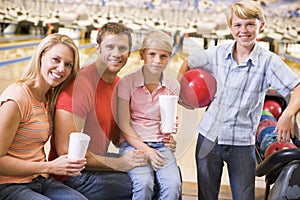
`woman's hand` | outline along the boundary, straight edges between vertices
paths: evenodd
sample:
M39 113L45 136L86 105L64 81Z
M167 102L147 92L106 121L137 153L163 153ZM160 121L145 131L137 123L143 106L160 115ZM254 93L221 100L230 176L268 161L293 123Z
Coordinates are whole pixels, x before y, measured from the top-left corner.
M72 176L76 176L81 175L81 171L85 168L86 163L86 159L85 158L79 159L69 159L67 155L63 155L52 161L49 161L48 173L50 174L61 175Z

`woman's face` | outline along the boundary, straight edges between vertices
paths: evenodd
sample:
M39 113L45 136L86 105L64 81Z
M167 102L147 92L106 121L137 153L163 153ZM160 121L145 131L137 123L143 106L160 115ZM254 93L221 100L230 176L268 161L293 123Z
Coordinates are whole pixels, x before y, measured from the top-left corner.
M74 65L74 55L72 51L67 45L59 43L59 44L54 45L51 49L44 53L41 58L41 73L46 83L52 87L54 87L58 85L68 78L67 77L71 74L72 69Z

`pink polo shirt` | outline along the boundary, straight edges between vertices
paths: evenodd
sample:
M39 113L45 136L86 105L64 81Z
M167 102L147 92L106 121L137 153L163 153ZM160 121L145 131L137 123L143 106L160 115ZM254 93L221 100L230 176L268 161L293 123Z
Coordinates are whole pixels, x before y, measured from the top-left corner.
M142 71L142 67L136 71L123 77L120 81L118 85L118 97L129 101L130 103L131 126L140 137L146 142L157 142L162 141L162 139L166 137L161 133L160 128L160 119L159 99L159 95L173 95L178 96L180 91L180 85L178 81L174 78L169 76L164 73L162 79L161 83L151 94L147 89L144 84L144 77Z

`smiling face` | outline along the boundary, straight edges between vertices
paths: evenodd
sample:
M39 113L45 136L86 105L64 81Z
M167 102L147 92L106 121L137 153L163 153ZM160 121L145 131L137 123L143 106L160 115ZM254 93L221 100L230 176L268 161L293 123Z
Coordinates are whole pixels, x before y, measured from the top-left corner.
M233 38L237 41L237 45L239 45L245 48L251 48L254 46L255 42L260 30L262 29L262 25L259 20L254 18L252 19L242 19L233 14L232 17L232 24L230 28Z
M130 54L129 40L127 35L125 34L108 34L106 35L105 35L103 40L99 46L97 48L97 52L101 60L102 64L103 64L107 67L106 70L113 73L118 73L126 63L128 58Z
M43 54L41 58L41 74L46 84L47 84L51 87L54 87L58 85L68 78L67 77L71 74L72 69L74 65L74 56L72 51L67 45L60 43L59 43L55 45L50 49L44 53Z

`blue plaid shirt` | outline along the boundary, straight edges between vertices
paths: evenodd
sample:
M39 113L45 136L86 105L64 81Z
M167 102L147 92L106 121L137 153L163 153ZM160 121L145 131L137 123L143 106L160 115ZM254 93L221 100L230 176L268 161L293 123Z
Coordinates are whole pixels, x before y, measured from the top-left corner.
M229 43L210 48L199 53L188 57L188 62L189 68L202 68L212 73L217 82L217 91L212 102L204 114L198 126L198 132L212 141L218 141L218 144L235 145L240 146L251 145L255 145L255 134L260 118L264 100L267 90L270 86L283 96L287 96L296 85L300 82L300 78L292 71L290 67L286 65L280 57L256 44L248 59L239 64L233 59L233 50L236 43Z

